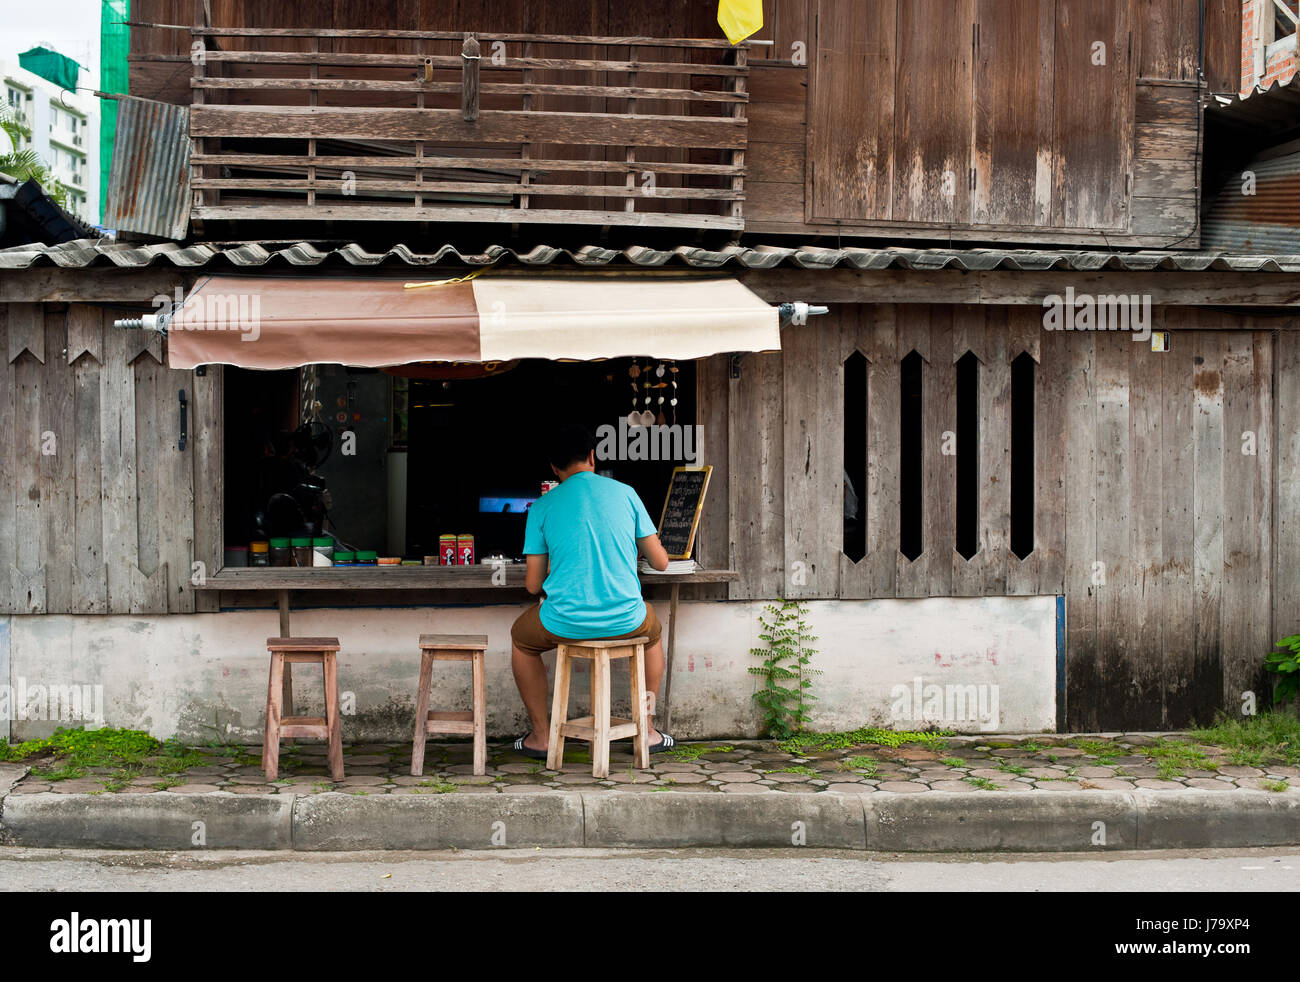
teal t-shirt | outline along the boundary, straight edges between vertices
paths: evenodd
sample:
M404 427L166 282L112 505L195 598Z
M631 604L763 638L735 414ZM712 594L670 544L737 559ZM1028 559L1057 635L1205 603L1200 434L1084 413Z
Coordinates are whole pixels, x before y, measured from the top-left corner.
M637 540L658 532L636 492L629 485L581 470L538 499L530 508L526 523L524 550L525 555L549 555L550 571L542 586L546 594L539 613L542 624L551 634L576 640L615 636L635 630L644 620L646 611L637 570Z

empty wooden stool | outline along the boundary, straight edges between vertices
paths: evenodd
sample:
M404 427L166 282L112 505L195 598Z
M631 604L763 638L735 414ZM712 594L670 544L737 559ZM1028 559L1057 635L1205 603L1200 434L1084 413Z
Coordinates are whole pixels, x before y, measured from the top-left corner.
M486 770L486 738L485 653L489 638L481 635L456 635L422 634L420 638L421 664L411 768L412 776L422 776L427 734L473 734L473 775L484 775ZM472 665L472 711L429 711L433 662L444 661L470 661Z
M338 697L336 656L341 647L338 639L330 637L300 638L278 638L268 638L267 644L271 657L262 763L267 779L274 780L278 775L279 745L281 738L320 737L327 741L329 774L332 780L341 781L344 776ZM283 707L285 666L294 663L320 664L324 671L325 717L281 717Z
M644 649L648 636L614 640L602 639L562 643L557 648L552 715L547 764L548 769L558 770L562 767L565 737L589 741L591 746L592 773L595 778L608 778L611 740L634 736L634 765L643 769L649 766L648 726L644 667ZM591 716L567 719L572 658L588 660L591 664ZM633 720L610 717L610 662L622 658L629 658Z

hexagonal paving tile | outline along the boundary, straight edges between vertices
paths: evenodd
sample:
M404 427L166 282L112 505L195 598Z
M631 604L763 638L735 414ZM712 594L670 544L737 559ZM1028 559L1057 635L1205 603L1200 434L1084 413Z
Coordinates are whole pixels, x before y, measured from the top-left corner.
M877 790L882 792L886 792L903 794L928 792L929 788L923 784L909 782L887 781L878 785Z

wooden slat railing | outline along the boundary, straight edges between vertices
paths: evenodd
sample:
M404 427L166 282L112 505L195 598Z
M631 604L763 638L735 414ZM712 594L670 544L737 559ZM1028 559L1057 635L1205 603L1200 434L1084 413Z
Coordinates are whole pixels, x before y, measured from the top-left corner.
M474 34L479 59L468 35L450 32L198 28L191 33L208 48L192 75L195 220L470 221L743 229L747 80L746 48L718 39ZM397 53L373 53L354 50L367 38L400 43ZM261 50L270 38L301 50ZM346 38L349 50L333 50Z

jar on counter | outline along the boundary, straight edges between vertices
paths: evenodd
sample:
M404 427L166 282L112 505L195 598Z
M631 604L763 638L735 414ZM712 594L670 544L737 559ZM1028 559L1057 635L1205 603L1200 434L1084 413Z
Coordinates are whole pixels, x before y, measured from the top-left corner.
M330 537L316 537L311 540L314 554L313 565L318 566L329 566L333 564L334 542Z
M249 551L247 546L226 546L224 552L224 566L238 568L247 567L249 564Z
M333 565L336 567L351 567L356 565L356 554L352 551L342 551L336 550L333 554Z
M270 538L269 543L270 564L274 567L288 567L293 565L293 559L291 542L290 538Z
M267 567L271 565L269 551L269 542L265 540L259 540L255 541L251 541L249 547L249 566L254 567Z
M312 539L308 537L291 538L292 566L310 568L313 564L313 554Z
M378 553L372 550L359 550L356 554L356 565L359 567L377 567Z

